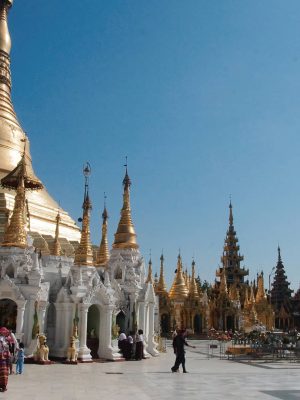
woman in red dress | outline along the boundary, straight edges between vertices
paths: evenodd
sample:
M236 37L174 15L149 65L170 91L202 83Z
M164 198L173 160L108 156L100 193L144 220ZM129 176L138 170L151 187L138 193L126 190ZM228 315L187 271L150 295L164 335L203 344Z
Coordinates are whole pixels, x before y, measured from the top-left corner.
M10 353L8 347L5 342L3 337L1 337L0 340L0 391L3 392L7 390L7 386L8 380L9 371Z

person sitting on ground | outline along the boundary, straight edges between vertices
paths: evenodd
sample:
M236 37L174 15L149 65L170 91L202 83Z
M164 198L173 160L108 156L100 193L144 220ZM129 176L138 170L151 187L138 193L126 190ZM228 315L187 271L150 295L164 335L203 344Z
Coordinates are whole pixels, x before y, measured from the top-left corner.
M127 338L125 333L123 332L121 332L118 339L118 347L120 350L120 351L124 356L124 349L126 345L126 340Z

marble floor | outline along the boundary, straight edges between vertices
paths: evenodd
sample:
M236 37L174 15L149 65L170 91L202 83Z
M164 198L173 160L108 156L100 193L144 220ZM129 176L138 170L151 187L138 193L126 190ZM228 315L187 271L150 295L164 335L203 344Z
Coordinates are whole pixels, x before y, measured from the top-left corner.
M218 349L213 350L212 356L208 358L208 342L202 341L189 341L198 347L194 349L187 349L186 358L186 366L189 374L172 373L170 369L174 361L174 357L170 343L167 343L167 353L163 353L158 357L140 361L95 363L72 365L56 364L44 366L26 364L24 374L9 376L8 392L0 393L0 399L21 400L77 400L81 399L98 400L106 398L111 400L118 399L126 400L133 399L143 400L154 399L182 399L191 400L208 399L219 400L228 399L232 400L237 399L273 400L277 399L290 400L300 399L300 363L285 361L275 364L246 362L242 363L225 359L220 359Z

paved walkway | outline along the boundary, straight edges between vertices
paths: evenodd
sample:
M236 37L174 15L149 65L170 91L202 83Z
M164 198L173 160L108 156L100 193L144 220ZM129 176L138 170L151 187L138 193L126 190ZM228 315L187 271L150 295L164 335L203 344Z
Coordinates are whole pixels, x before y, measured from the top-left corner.
M215 357L208 359L207 353L208 343L204 341L195 341L196 349L187 350L186 356L187 360L186 365L189 374L177 373L171 373L170 369L174 361L174 355L169 343L167 353L155 358L139 361L98 363L71 365L56 364L47 366L31 365L25 365L25 371L23 375L14 375L9 378L8 392L0 394L0 399L21 400L99 400L103 399L116 400L182 399L189 400L211 399L216 400L233 399L244 400L248 399L263 400L281 399L288 400L300 399L300 363L283 362L279 364L240 363L218 358L218 350L215 350Z

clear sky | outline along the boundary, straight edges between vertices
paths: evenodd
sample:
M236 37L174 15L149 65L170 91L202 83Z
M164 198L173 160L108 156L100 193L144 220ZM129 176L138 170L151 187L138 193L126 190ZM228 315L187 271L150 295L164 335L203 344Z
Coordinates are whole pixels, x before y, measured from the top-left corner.
M124 174L124 157L128 155L129 173L133 183L131 194L133 219L142 253L148 261L151 248L154 271L159 271L159 254L164 251L167 281L172 282L179 247L185 265L189 267L194 256L201 279L213 280L219 263L228 222L229 194L232 198L235 225L246 267L250 269L250 280L263 268L266 277L276 263L278 242L281 247L285 269L294 289L299 287L300 192L300 2L296 0L214 0L127 0L53 1L16 0L9 16L12 41L13 101L19 118L30 139L34 169L55 199L76 219L80 216L83 194L82 164L88 159L92 166L90 190L93 203L92 224L92 242L100 243L100 218L103 206L103 191L107 193L107 206L109 213L109 240L111 245L122 205L122 181Z

